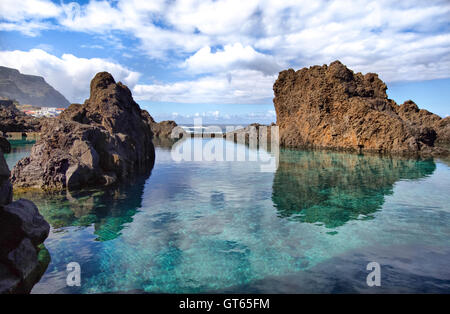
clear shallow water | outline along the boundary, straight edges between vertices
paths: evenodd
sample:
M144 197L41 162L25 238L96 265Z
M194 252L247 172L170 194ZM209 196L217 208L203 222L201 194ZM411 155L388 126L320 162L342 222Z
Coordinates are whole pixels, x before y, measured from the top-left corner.
M5 159L10 169L12 169L15 164L21 159L29 155L32 147L34 145L35 141L33 141L24 139L22 140L10 140L11 148L11 153L9 154L4 154Z
M261 172L261 162L173 161L169 148L157 147L155 166L149 178L137 178L132 184L112 189L56 194L28 193L14 196L32 199L52 226L51 233L45 243L53 260L32 293L164 292L271 292L275 293L316 292L450 292L450 169L445 163L315 151L281 151L278 169L274 172ZM373 261L381 263L382 287L370 288L366 286L366 265ZM79 262L82 272L82 287L66 287L66 265L70 262ZM16 160L23 151L17 151L7 156L8 163ZM245 147L240 147L248 154L256 154ZM238 144L227 142L228 147Z

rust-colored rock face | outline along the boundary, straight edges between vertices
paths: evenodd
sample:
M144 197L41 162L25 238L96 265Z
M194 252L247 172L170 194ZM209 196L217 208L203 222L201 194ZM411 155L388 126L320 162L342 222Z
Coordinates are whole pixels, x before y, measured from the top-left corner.
M280 129L280 144L289 147L312 147L388 153L419 153L430 154L441 150L433 147L437 136L436 125L440 122L441 118L424 110L419 110L412 101L399 106L387 97L385 83L378 78L377 74L372 73L362 74L353 72L340 62L336 61L329 65L315 66L295 71L291 69L280 72L279 76L274 85L275 96L274 101L277 117L277 124Z
M120 82L116 83L113 77L108 72L101 72L96 75L91 82L91 94L84 104L73 104L57 118L49 120L42 124L41 139L34 145L30 156L20 160L14 168L11 176L14 186L21 188L33 188L59 190L64 189L78 189L87 186L98 186L109 185L118 181L125 181L133 175L141 173L149 173L154 163L154 148L152 140L151 122L152 118L146 111L140 109L139 105L133 100L130 90Z

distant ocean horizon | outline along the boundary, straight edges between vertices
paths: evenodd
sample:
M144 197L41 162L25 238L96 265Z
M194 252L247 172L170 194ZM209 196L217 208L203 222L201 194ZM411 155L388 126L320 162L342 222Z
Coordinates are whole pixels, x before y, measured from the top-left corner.
M179 126L183 128L186 132L191 133L195 133L195 134L204 132L207 128L212 126L216 127L220 127L223 133L224 131L224 134L227 130L227 127L234 127L234 129L239 128L244 128L249 125L244 123L240 124L225 124L221 123L221 124L208 123L206 124L202 124L201 126L192 124L179 124Z

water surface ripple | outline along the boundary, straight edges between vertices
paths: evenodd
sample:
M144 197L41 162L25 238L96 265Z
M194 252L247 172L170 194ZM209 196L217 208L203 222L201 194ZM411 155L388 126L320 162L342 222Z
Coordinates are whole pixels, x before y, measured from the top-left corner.
M168 147L157 147L155 166L149 178L136 178L131 184L107 189L55 194L29 193L14 196L33 200L52 227L50 235L45 244L53 258L43 278L33 289L33 293L170 292L175 293L200 292L322 293L361 292L450 292L450 168L446 163L430 160L416 160L330 152L284 150L280 152L278 169L274 173L261 172L260 162L173 161ZM382 271L382 287L370 288L366 286L366 265L373 260L380 263ZM66 264L78 261L82 270L82 287L66 287ZM16 149L6 157L10 167L29 150L28 146L15 145ZM226 145L238 145L227 141Z

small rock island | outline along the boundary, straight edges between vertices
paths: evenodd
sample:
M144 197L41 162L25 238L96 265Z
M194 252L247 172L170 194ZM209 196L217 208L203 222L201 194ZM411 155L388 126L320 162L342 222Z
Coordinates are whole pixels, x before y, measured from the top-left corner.
M292 69L281 71L273 87L275 96L274 102L280 134L280 145L287 147L321 148L365 152L430 155L448 154L448 151L435 144L450 141L450 118L442 118L425 110L420 110L414 102L408 101L399 106L386 95L387 85L379 79L377 74L371 73L363 74L355 73L337 60L328 65L314 66L296 71Z

